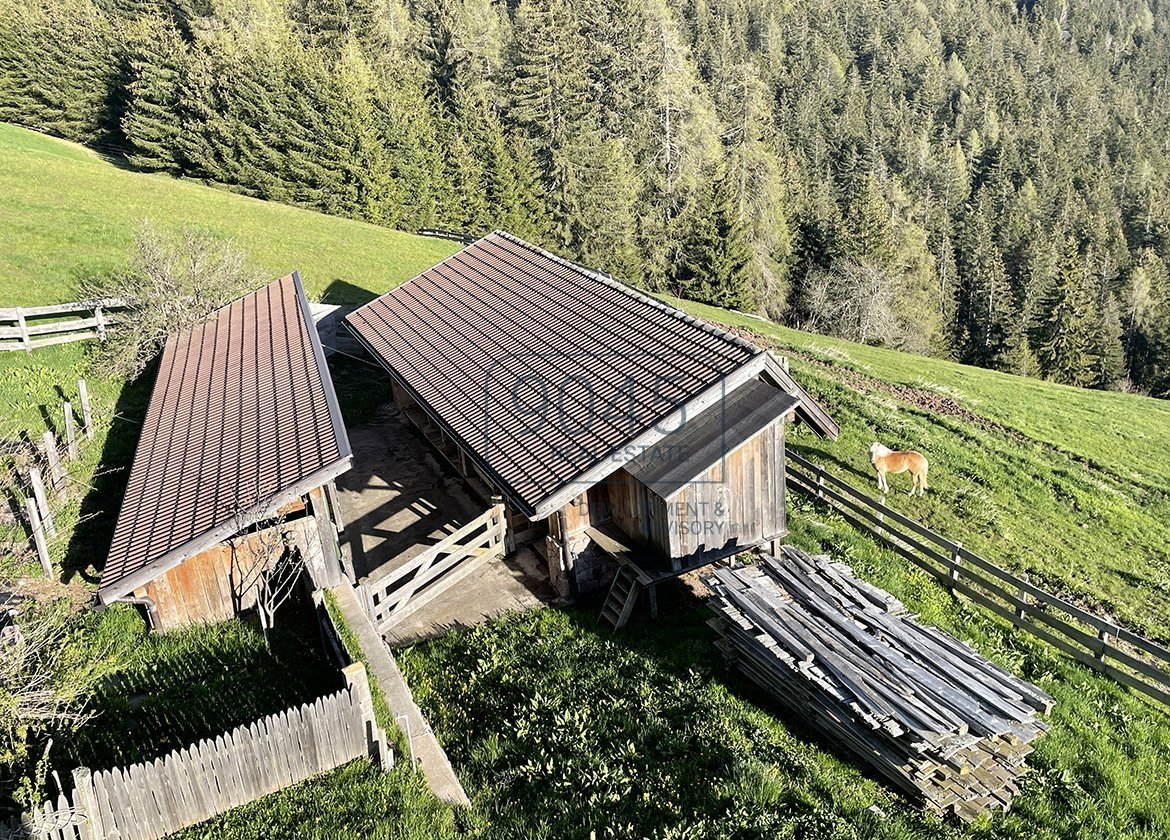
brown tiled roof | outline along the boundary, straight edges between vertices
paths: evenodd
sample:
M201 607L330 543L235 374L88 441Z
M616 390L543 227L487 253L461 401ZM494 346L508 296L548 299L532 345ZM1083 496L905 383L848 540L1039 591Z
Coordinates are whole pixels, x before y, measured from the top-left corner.
M766 355L759 348L602 275L577 266L504 233L496 231L346 317L347 325L395 377L523 511L544 516L636 454L631 445L649 443L671 430L661 424L685 408L695 412L718 397L732 375L744 379L762 370Z
M195 553L234 534L241 526L271 515L274 508L348 470L351 451L300 278L294 273L224 307L202 324L173 334L165 346L98 594L106 603L126 594Z

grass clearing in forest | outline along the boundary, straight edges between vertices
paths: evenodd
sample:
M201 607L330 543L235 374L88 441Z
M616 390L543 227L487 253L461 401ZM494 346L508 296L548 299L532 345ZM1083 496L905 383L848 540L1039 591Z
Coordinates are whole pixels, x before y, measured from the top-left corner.
M161 231L176 234L187 228L217 238L230 238L259 274L275 279L299 268L309 297L323 297L331 303L362 303L444 258L459 248L456 242L423 237L249 197L170 176L132 172L82 146L0 122L0 230L4 230L4 244L0 251L0 307L47 305L74 299L74 288L79 278L125 267L135 233L145 221Z

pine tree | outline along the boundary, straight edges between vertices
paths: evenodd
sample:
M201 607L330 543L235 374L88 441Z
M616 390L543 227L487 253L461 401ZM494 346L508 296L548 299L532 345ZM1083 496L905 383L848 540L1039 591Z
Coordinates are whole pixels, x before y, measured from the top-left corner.
M674 275L674 281L682 296L721 307L750 311L755 308L748 271L751 255L745 232L734 205L735 188L723 177L714 182L703 196L705 200L693 217Z
M959 265L959 283L956 293L954 326L955 334L954 345L962 361L989 367L1001 367L1012 329L1013 301L1001 254L995 246L985 194L976 206L969 209L962 236Z
M1045 316L1037 344L1038 354L1043 374L1057 382L1086 387L1094 382L1096 366L1099 360L1093 354L1095 320L1093 291L1076 242L1070 238L1066 242L1058 266L1054 285L1044 303Z

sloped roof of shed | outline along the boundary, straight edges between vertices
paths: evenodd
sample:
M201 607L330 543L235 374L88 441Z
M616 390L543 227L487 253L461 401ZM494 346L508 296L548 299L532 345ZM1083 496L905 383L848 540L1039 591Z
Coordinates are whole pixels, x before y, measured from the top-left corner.
M351 451L324 357L299 276L293 273L223 307L202 324L173 334L165 346L98 593L106 604L130 592L194 554L271 515L277 507L349 469Z
M347 316L346 324L401 384L506 494L529 516L546 516L677 426L669 421L685 411L692 416L765 368L768 357L760 348L609 278L569 262L498 230Z
M688 418L673 432L643 451L624 466L626 470L660 498L669 499L694 479L721 461L772 423L794 410L799 404L798 398L761 379L755 379L741 385L717 404L693 418Z

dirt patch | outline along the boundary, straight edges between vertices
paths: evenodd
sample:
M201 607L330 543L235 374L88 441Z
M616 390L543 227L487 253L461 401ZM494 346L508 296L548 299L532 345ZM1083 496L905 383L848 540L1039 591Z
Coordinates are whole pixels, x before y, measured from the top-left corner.
M988 432L1003 434L1015 440L1025 440L1026 436L1020 432L981 415L952 397L921 388L902 384L890 383L843 365L830 363L787 347L782 347L766 337L742 328L729 328L735 333L746 340L761 346L781 351L785 354L811 366L830 373L836 379L853 390L865 395L880 394L894 398L924 412L939 416L950 417Z

